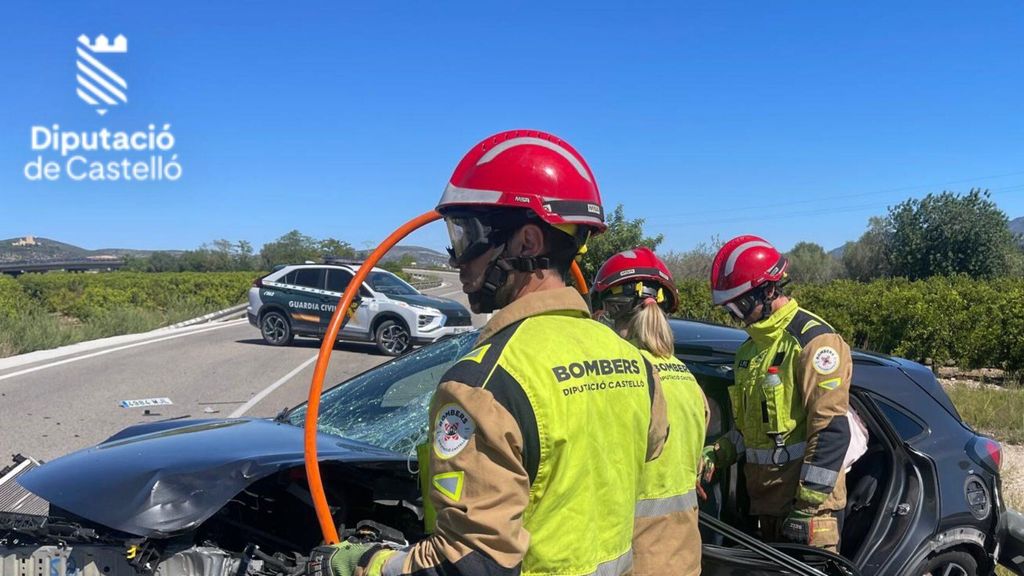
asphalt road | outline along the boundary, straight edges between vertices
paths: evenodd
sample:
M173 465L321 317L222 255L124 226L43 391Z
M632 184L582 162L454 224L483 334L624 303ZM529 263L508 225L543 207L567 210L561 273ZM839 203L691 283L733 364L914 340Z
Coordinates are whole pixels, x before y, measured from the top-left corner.
M257 329L243 319L213 323L180 330L154 332L142 337L123 338L91 343L69 354L64 350L0 359L0 467L7 464L9 454L20 453L45 460L100 442L122 428L138 423L187 416L194 418L245 416L269 417L305 401L318 349L318 340L298 339L290 347L274 347L264 344ZM340 343L335 346L325 386L337 383L387 360L370 344ZM469 307L455 273L438 273L445 283L424 293L456 299ZM121 400L168 397L174 405L146 408L121 408ZM474 315L474 325L481 326L487 318Z

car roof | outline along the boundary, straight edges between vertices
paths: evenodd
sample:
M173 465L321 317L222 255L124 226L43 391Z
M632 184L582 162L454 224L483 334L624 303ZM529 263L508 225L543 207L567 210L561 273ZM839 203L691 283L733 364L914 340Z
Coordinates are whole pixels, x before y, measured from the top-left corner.
M718 364L730 363L740 345L748 339L747 334L742 329L712 323L690 320L670 319L676 347L675 354L685 361L700 361ZM862 350L852 350L851 353L855 364L892 368L900 371L923 391L941 405L958 420L962 420L950 399L934 376L929 368L911 360ZM855 378L854 385L864 387L886 396L887 383Z
M706 354L710 352L716 355L734 355L736 351L748 338L746 332L741 329L708 322L678 319L670 319L670 325L674 334L674 341L686 350ZM853 350L852 354L855 361L864 361L882 365L898 366L899 362L895 359L882 354L857 350Z
M359 270L359 265L339 264L309 263L307 264L293 264L276 267L274 271L302 269L307 268L329 268L340 269L355 273ZM371 271L380 272L386 272L391 273L388 270L374 266Z

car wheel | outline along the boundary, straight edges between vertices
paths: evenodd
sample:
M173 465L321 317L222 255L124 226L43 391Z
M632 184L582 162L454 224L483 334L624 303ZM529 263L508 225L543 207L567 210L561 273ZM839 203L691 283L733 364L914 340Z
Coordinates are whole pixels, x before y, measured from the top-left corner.
M262 316L260 323L261 333L264 341L273 346L282 346L290 344L294 337L289 321L282 313L275 311L269 311Z
M391 356L398 356L409 350L411 346L410 341L410 335L408 330L405 326L398 322L393 320L386 320L378 326L375 335L375 339L378 349L384 354Z
M925 576L977 576L977 561L970 553L960 550L953 550L944 552L927 559L924 563L921 570L915 573Z

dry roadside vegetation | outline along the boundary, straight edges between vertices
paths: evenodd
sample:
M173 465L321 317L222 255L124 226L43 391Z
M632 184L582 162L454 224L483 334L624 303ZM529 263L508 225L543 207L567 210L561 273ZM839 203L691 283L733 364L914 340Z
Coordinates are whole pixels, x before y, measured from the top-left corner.
M52 348L87 340L150 330L232 306L244 301L246 291L258 274L254 272L196 273L143 273L118 272L106 274L55 273L22 275L16 279L0 275L0 357Z

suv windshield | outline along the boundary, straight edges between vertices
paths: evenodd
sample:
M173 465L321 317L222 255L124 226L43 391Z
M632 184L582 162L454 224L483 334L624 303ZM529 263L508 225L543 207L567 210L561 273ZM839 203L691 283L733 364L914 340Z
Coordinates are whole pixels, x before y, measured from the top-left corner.
M378 271L372 271L368 274L366 282L374 290L389 295L419 295L418 291L400 278L388 272Z
M428 429L428 412L430 399L442 376L455 361L470 352L477 336L477 332L469 332L457 336L446 338L366 372L332 388L322 395L317 427L321 432L356 440L399 453L414 455L416 445L426 441ZM303 405L289 413L287 419L292 425L303 426L307 408Z

